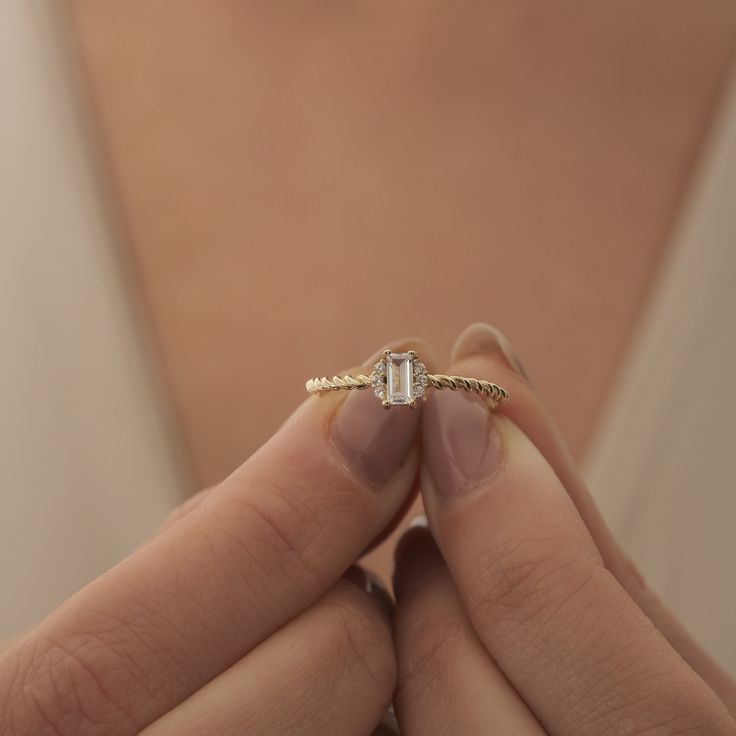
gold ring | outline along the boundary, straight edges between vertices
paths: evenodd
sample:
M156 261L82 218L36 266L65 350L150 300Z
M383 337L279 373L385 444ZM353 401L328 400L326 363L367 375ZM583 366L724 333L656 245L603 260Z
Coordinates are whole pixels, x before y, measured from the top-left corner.
M375 395L386 408L401 405L407 405L414 408L419 400L426 399L427 388L459 390L475 393L482 397L491 410L495 410L509 398L508 391L492 382L473 378L429 373L415 351L400 353L384 350L382 359L376 363L370 375L353 375L313 378L306 382L306 390L314 395L337 390L361 390L372 387Z

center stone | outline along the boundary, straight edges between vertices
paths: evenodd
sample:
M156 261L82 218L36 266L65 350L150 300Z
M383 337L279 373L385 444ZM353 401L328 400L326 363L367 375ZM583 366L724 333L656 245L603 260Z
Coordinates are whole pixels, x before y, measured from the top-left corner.
M386 357L386 401L392 405L404 405L412 403L414 399L413 394L413 354L408 353L389 353Z

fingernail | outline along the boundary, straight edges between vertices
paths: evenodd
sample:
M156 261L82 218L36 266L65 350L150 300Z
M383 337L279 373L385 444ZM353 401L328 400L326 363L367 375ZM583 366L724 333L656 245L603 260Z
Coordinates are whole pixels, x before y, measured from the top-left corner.
M381 725L387 735L394 736L398 736L399 732L399 727L397 718L392 703L388 709L382 720Z
M406 528L397 541L394 551L394 565L403 553L405 546L412 543L414 539L426 536L431 537L428 520L425 515L416 515L411 519Z
M393 616L394 606L394 602L390 595L378 577L362 568L358 565L353 565L345 572L343 577L351 582L373 598L389 617Z
M396 406L385 408L369 387L368 389L351 391L337 411L332 423L331 431L333 443L342 457L346 467L368 485L379 487L387 483L403 464L414 444L418 429L421 409L407 406Z
M442 557L429 529L419 525L408 528L398 541L394 554L394 569L392 579L394 592L397 600L401 600L423 586L424 582L444 565Z
M429 486L439 495L448 499L460 496L494 475L500 467L502 460L502 441L495 419L484 403L474 396L462 392L434 391L424 406L422 422L422 439L423 455L422 478L423 486Z
M453 362L477 355L493 353L500 355L505 361L509 367L528 381L529 377L521 361L515 352L506 336L497 328L485 323L475 323L464 330L458 338L452 350L451 358Z

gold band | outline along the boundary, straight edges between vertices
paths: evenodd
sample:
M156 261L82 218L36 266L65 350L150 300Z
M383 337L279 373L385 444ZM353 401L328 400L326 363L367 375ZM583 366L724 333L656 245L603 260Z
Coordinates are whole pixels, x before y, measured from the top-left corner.
M370 376L366 375L361 375L355 376L347 375L345 376L340 376L313 378L306 382L306 389L309 393L318 394L329 391L338 390L351 390L355 389L359 390L367 388L371 385L372 381Z
M426 374L427 384L435 389L442 390L448 389L454 391L460 390L478 394L484 399L492 411L509 399L508 391L494 383L476 378L438 374ZM375 372L370 375L361 374L355 376L351 375L313 378L306 382L306 388L309 393L316 394L338 390L361 390L375 386Z

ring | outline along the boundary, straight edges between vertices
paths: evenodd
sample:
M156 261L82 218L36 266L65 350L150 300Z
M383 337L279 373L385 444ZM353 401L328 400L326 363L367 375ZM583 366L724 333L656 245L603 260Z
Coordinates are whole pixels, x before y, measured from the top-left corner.
M480 395L492 411L509 399L508 391L492 382L473 378L429 373L415 351L397 353L385 349L382 359L376 363L370 375L352 375L312 378L306 382L306 390L314 395L337 390L361 390L372 387L375 395L386 408L401 405L407 405L414 408L420 399L426 399L426 392L428 388L456 390L462 390Z

